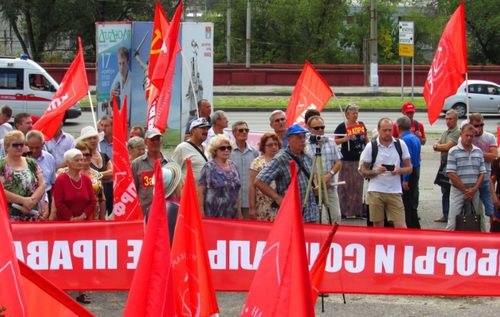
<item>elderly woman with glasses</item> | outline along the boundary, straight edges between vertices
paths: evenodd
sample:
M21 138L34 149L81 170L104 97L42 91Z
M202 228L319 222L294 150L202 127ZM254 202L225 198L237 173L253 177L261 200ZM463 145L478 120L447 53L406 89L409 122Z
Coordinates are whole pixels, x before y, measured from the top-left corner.
M263 154L255 159L254 159L250 167L249 175L250 179L249 184L249 214L250 218L265 221L274 221L278 210L278 205L274 204L272 199L268 196L264 194L254 185L256 177L261 170L264 169L279 151L283 145L280 138L276 133L270 132L266 132L261 137L259 145L259 151ZM273 181L270 186L275 190L275 184Z
M198 195L202 214L208 217L229 218L243 218L241 211L241 201L239 193L241 186L240 180L236 166L229 158L232 152L232 148L230 140L224 135L217 135L210 140L208 151L212 159L206 163L201 172L200 178L198 181Z
M335 140L337 145L341 145L342 165L339 175L339 181L345 181L346 185L338 187L338 192L341 212L343 217L352 218L359 217L363 217L363 185L364 179L357 171L361 154L369 140L367 136L367 130L363 122L358 121L359 106L350 103L345 109L344 113L346 120L338 125L334 132L337 136Z
M25 138L23 133L16 130L7 133L4 138L4 146L7 157L0 159L0 181L2 182L8 204L9 213L11 221L33 221L48 218L48 212L44 212L40 215L40 211L45 210L44 205L46 203L44 199L45 195L45 185L42 172L35 161L31 158L23 157L23 150L25 146Z

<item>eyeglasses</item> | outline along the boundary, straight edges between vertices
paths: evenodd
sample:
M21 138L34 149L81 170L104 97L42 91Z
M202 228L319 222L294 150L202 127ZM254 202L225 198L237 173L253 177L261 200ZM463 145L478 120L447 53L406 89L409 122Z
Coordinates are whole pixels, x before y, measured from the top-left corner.
M482 123L478 125L474 125L475 128L480 128L484 127L484 123Z
M89 153L82 153L84 157L87 157L85 158L90 157L93 155Z
M248 133L249 131L249 129L247 128L243 128L236 130L240 133Z
M232 151L232 146L222 146L217 149L221 151L227 151L225 150Z
M23 143L12 143L11 145L12 147L20 149L24 147L26 145Z
M313 129L317 131L320 130L324 130L325 128L325 126L319 126L315 127L310 127Z
M272 121L276 123L286 121L286 118L276 118L278 119L275 119Z

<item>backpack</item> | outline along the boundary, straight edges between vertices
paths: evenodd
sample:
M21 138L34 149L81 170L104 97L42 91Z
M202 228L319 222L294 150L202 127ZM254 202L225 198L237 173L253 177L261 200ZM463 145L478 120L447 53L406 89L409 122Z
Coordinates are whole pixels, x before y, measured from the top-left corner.
M376 160L378 152L378 147L376 139L371 141L372 151L372 158L370 166L370 169L373 169L373 166ZM402 149L401 144L399 139L397 139L394 141L394 145L399 155L400 160L400 164L402 164L403 161L402 156Z

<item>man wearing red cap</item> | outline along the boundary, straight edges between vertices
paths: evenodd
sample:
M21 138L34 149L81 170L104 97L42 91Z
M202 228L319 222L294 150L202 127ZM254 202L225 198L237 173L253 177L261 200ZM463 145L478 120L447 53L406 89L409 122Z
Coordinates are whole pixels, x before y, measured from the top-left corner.
M411 121L411 129L410 131L418 137L423 146L426 142L426 137L423 124L422 123L417 121L413 118L416 111L415 105L411 102L406 102L402 107L401 111L402 111L403 115L407 116ZM396 138L398 137L398 131L396 123L394 123L393 130L393 137Z

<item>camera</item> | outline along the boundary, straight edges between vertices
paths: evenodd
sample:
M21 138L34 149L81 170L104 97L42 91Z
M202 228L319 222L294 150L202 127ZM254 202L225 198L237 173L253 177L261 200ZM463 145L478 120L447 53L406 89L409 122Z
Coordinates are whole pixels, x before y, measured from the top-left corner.
M316 144L323 143L328 139L324 136L320 135L315 135L311 134L309 138L309 140L311 144Z

